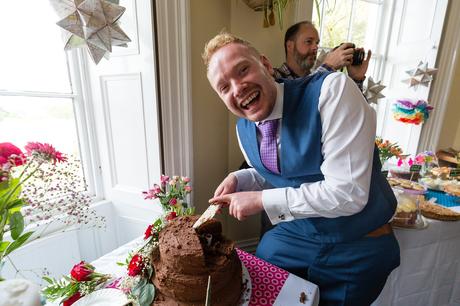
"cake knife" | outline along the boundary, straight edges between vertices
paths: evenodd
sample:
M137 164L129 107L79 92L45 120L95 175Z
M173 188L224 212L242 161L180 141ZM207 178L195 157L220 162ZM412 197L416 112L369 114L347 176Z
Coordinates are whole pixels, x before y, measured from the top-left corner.
M195 223L193 226L194 229L196 229L209 220L211 220L215 215L221 208L222 205L220 204L211 204L206 210L199 218Z
M211 306L211 275L209 275L208 278L208 282L207 286L206 297L205 306Z

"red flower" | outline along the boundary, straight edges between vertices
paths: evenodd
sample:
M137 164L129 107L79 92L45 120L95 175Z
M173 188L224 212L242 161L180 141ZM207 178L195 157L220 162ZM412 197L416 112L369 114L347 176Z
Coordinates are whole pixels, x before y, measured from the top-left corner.
M176 212L173 211L171 212L166 216L166 220L169 221L170 221L176 218L177 216Z
M63 306L69 306L76 302L78 300L82 297L80 293L80 292L77 291L76 293L67 299L68 300L63 301Z
M177 199L176 198L172 198L169 200L169 204L172 206L173 206L177 204Z
M128 275L133 277L139 275L144 267L143 257L138 254L135 254L132 258L128 266Z
M147 239L152 236L153 230L153 229L152 225L149 225L146 230L144 235L144 239Z
M11 143L7 142L3 143L0 143L0 166L1 166L10 161L16 166L20 166L24 163L23 154L21 150L17 147Z
M81 262L73 267L70 273L72 277L72 278L80 282L89 280L91 275L94 271L94 267L91 265L82 261Z
M67 158L60 152L55 149L52 145L45 143L43 144L39 142L29 142L25 147L26 150L29 155L35 155L47 161L51 161L55 164L57 162L63 162L67 160Z

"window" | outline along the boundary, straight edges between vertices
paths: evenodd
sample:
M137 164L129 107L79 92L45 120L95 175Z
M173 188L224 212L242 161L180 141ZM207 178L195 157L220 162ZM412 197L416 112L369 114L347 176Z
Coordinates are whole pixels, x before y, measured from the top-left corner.
M65 52L61 29L55 24L59 19L49 2L45 0L33 1L18 0L4 2L0 11L0 26L2 30L2 46L0 53L0 142L11 142L22 149L28 141L34 141L52 144L57 149L66 154L72 155L81 160L91 160L85 154L88 142L85 132L87 128L83 126L84 117L81 80L77 51ZM89 164L85 164L85 177L90 189L91 194L95 194L94 186Z
M376 62L380 62L382 56L377 53L379 41L378 41L381 22L381 18L384 7L384 1L373 0L315 0L314 4L312 20L319 31L321 46L328 49L333 48L344 42L352 42L358 47L362 47L367 50L371 49L373 53L368 70L371 75L378 75Z

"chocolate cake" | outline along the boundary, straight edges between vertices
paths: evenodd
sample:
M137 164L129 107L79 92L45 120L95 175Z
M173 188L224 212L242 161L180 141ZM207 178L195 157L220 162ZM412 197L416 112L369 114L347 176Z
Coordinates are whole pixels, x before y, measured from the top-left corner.
M242 267L233 242L225 238L222 234L222 226L219 220L213 219L205 223L196 231L192 227L199 216L187 216L174 219L166 227L162 229L159 235L159 248L151 255L155 273L152 280L156 288L156 296L153 305L174 305L181 306L204 305L206 297L206 290L209 274L211 277L211 305L233 306L238 305L242 290Z

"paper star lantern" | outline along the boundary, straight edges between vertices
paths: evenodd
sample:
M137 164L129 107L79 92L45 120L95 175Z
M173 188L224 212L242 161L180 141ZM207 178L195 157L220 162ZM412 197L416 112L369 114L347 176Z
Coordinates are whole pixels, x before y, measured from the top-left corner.
M131 41L129 38L117 24L119 18L123 15L125 8L114 3L104 0L51 0L51 3L62 19L56 24L67 31L65 38L65 50L86 45L89 52L94 62L98 64L102 57L107 56L112 50L112 46L118 46L127 47L126 43Z
M415 69L412 69L405 72L411 77L407 79L405 79L401 82L407 83L409 86L409 88L414 87L414 89L417 89L419 85L424 85L422 86L428 87L433 78L433 76L437 71L439 69L432 68L428 68L428 63L423 63L421 60L418 65Z
M377 100L385 97L381 92L386 86L381 84L381 81L375 82L374 81L371 76L370 78L369 76L367 84L367 87L363 93L367 100L369 104L373 103L377 104Z

